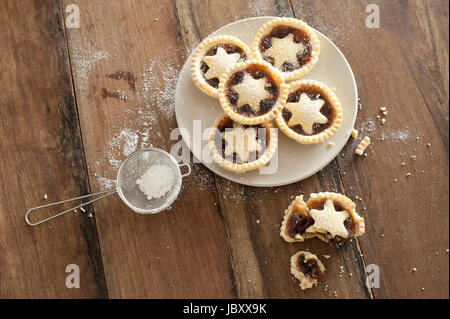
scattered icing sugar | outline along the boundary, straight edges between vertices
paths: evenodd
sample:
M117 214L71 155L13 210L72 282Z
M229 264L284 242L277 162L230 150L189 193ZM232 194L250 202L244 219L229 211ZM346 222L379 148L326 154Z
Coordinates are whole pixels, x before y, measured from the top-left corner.
M122 150L123 154L123 155L128 156L136 150L139 137L137 133L138 132L133 131L130 129L123 129L119 134L112 138L112 140L107 144L113 148L117 148ZM119 146L122 145L122 147Z
M400 130L391 132L383 133L382 133L380 138L377 139L381 140L392 139L392 140L405 141L409 139L411 137L409 131L407 130Z
M148 65L144 69L142 76L143 82L141 89L138 93L147 104L151 103L158 108L161 113L168 119L173 118L174 114L175 92L177 80L181 66L177 63L171 61L167 62L163 62L156 59L148 59Z
M78 87L81 90L83 90L86 83L87 83L88 77L89 72L93 70L98 64L102 60L110 57L110 54L108 52L96 50L90 45L86 47L76 45L75 47L77 48L72 55L71 60L74 65L75 74L74 74L77 81Z
M175 178L172 168L166 165L155 164L150 167L141 177L136 180L136 184L139 185L139 188L147 197L150 200L154 198L159 198L167 194L172 188L174 184Z
M248 14L252 16L261 16L268 13L269 9L269 4L268 6L267 1L261 0L255 0L257 1L250 2L248 5Z
M337 45L343 45L351 41L354 33L357 29L357 24L353 23L354 15L350 14L350 8L348 8L343 11L341 7L342 3L340 1L330 2L328 12L341 12L339 19L334 19L331 21L327 17L327 11L308 10L308 4L304 4L303 2L297 1L294 6L295 10L296 18L305 21L309 25L328 37L330 39ZM361 45L361 43L354 43L354 45Z
M107 177L98 176L97 178L97 182L98 182L102 190L114 189L112 188L114 188L116 184L116 180L115 179L105 178Z

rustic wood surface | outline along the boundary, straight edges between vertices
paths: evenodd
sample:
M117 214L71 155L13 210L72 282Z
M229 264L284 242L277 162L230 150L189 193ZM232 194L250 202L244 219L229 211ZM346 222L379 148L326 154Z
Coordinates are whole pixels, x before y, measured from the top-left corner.
M421 1L380 1L380 29L365 28L367 1L259 0L90 1L86 0L34 1L0 1L0 84L2 91L0 98L0 297L113 298L206 298L448 298L449 199L448 174L448 4L445 0ZM185 181L179 198L166 213L146 217L133 213L115 196L41 226L30 228L23 220L24 211L35 205L106 189L111 186L118 166L131 148L151 145L169 150L180 140L171 138L171 131L177 127L173 109L174 88L177 74L192 49L211 32L231 22L253 16L288 16L303 19L336 43L351 65L356 78L361 104L356 126L362 135L369 135L373 141L365 157L352 156L357 141L351 139L340 155L319 173L299 183L275 188L259 188L243 186L216 176L200 164L194 164L192 175ZM278 234L284 210L296 195L320 191L339 191L355 199L359 211L366 221L366 234L338 249L317 240L288 244ZM289 257L301 249L309 249L319 255L331 255L329 259L322 258L327 270L324 280L314 289L303 292L289 274ZM78 264L82 283L79 289L66 289L67 264ZM367 289L365 266L376 263L380 270L380 288ZM64 23L69 3L80 7L80 28L67 28ZM388 108L387 122L383 126L377 118L381 106Z

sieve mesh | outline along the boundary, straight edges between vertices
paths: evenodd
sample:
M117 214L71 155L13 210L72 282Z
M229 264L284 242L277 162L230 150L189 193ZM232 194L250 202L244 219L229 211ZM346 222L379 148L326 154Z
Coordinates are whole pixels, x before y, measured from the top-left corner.
M119 195L126 205L136 212L144 214L150 214L159 212L169 207L177 197L180 191L182 178L179 166L175 159L168 153L160 149L152 148L139 150L131 154L123 163L119 170L117 180L117 190ZM175 178L175 182L172 188L167 194L160 198L156 198L149 200L136 184L136 180L144 174L151 166L156 164L165 165L171 167Z

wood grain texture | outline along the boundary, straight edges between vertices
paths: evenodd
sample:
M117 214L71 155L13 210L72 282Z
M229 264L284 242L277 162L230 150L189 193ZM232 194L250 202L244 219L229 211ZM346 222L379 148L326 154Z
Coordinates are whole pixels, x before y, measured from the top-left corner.
M221 212L225 222L239 297L246 298L324 298L332 297L347 298L367 298L372 296L365 285L364 263L358 250L356 241L349 242L344 248L336 249L314 239L303 244L288 244L279 235L279 228L285 210L296 195L305 194L307 198L310 193L330 190L341 191L340 180L337 171L336 163L332 162L325 170L304 181L279 188L258 188L239 185L216 176L216 183L219 195ZM198 1L176 0L177 10L187 51L191 49L211 32L222 26L237 20L253 16L293 16L289 1L229 1L225 2L213 1ZM317 288L304 292L299 289L297 281L293 281L289 271L290 256L300 249L309 249L319 255L323 254L332 256L329 260L323 260L328 271L326 277ZM341 266L345 268L345 274L340 274Z
M449 227L448 206L448 34L448 4L444 1L379 1L380 13L380 29L369 29L365 27L365 7L371 1L339 1L325 4L319 1L292 1L295 15L331 37L344 53L355 73L363 110L359 111L356 128L360 129L360 138L367 134L372 141L367 158L351 155L358 142L351 140L337 159L347 194L353 198L363 198L357 204L367 209L363 211L366 221L366 234L360 240L365 259L368 264L377 264L380 269L380 289L373 289L375 298L448 298L448 231ZM376 116L382 114L378 109L386 105L388 112L386 125L382 125Z
M74 99L61 13L59 4L52 1L1 1L0 6L0 18L2 31L0 35L0 80L2 91L0 98L0 261L0 298L101 298L107 295L94 219L89 219L86 215L72 214L41 227L32 228L24 222L24 213L31 207L48 202L84 194L89 190L76 108ZM77 264L80 268L80 289L66 289L66 267L70 264ZM48 193L48 200L43 198Z
M184 61L183 45L173 3L169 1L108 1L108 6L102 1L63 1L63 6L73 2L79 6L81 14L81 28L67 30L71 58L86 155L92 187L95 192L104 186L97 177L115 178L117 169L116 162L125 159L127 143L120 139L121 132L131 138L137 137L136 147L153 145L169 151L178 140L170 140L170 132L177 127L173 111L174 87L178 72ZM212 174L196 164L193 173L185 181L179 198L169 211L151 216L135 214L116 196L95 205L100 240L109 294L111 298L174 297L233 297L235 293L228 248L223 224L216 206L216 195ZM115 138L119 138L119 145L112 146Z
M30 1L0 1L0 137L0 297L159 298L185 297L194 298L449 298L448 250L449 246L448 124L449 86L448 57L448 3L443 0L377 1L380 8L380 29L365 28L366 6L373 1L345 0L233 0L95 1L87 0ZM253 16L293 16L302 19L331 39L344 53L355 74L361 103L356 126L361 131L358 140L351 139L338 157L319 173L299 183L277 188L246 187L216 176L200 164L194 164L193 173L184 181L180 196L169 211L151 217L134 213L115 195L88 208L87 214L72 213L42 226L31 228L23 220L24 211L35 205L113 187L118 166L131 150L152 145L168 150L179 145L180 136L170 137L176 125L174 113L174 90L178 73L189 54L201 40L216 29L234 21ZM287 243L278 234L284 211L296 195L321 191L343 192L356 201L358 212L366 219L366 234L338 249L314 239L301 243ZM297 251L307 249L320 256L328 272L316 288L303 292L289 273L289 258ZM65 7L74 3L80 7L80 29L64 29ZM65 267L72 263L80 265L81 289L67 289ZM380 269L380 288L366 289L365 264L377 264ZM354 156L354 148L366 134L373 140L366 157ZM387 106L386 124L382 125L377 117L381 106Z

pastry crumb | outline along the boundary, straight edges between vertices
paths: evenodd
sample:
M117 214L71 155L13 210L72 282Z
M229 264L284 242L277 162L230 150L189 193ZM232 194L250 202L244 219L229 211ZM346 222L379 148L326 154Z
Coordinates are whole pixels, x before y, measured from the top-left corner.
M380 111L383 112L384 112L388 109L385 107L380 107Z
M48 199L48 195L46 193L44 196L44 199Z
M431 143L427 143L427 147L430 147L431 145Z
M326 259L328 259L332 257L329 255L321 255Z
M407 174L406 172L406 177L410 177L412 174L408 172Z
M384 125L386 122L386 118L382 118L381 120L381 124Z
M351 133L351 135L355 140L358 136L358 132L359 133L357 129L353 129Z
M260 224L260 220L259 219L255 221L257 222L255 223Z
M417 272L417 268L414 267L410 270L413 272Z
M334 146L334 142L330 142L332 141L328 142L328 146L330 147Z
M86 210L82 207L80 207L80 209L82 212L86 212Z
M370 145L371 141L369 137L367 136L365 136L361 141L357 148L356 147L355 153L359 155L363 155L366 148Z

